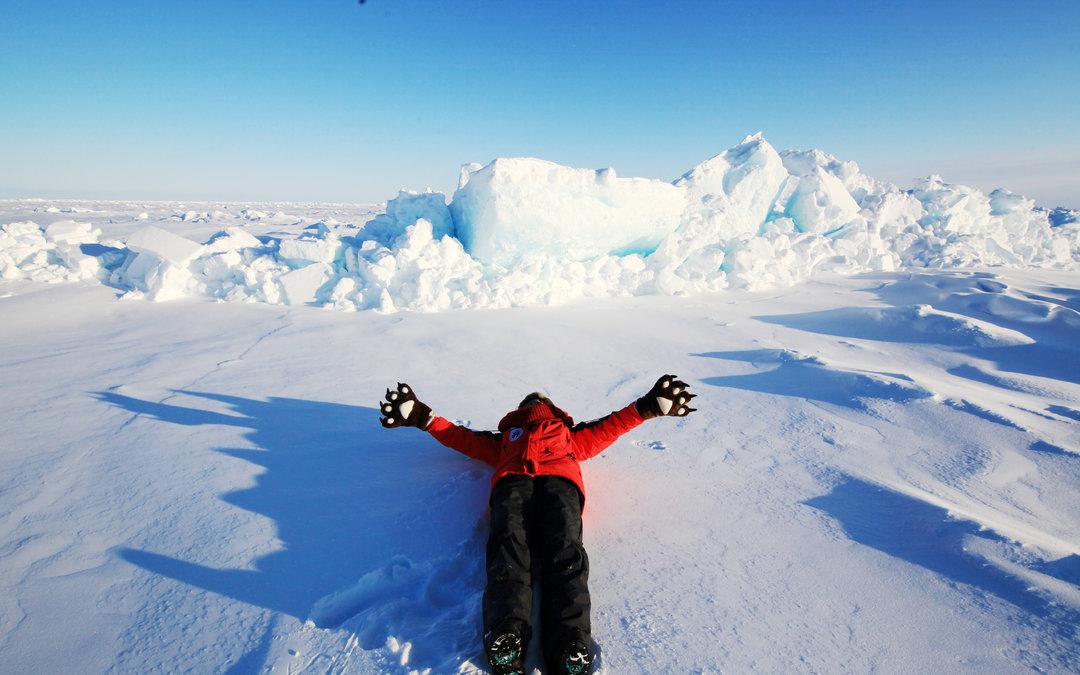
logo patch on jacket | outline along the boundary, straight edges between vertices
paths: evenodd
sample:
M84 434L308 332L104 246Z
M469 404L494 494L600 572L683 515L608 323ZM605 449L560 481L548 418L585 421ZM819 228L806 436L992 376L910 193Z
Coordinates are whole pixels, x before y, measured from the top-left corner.
M517 441L523 434L523 429L519 427L515 427L510 430L509 435L509 440L512 442Z

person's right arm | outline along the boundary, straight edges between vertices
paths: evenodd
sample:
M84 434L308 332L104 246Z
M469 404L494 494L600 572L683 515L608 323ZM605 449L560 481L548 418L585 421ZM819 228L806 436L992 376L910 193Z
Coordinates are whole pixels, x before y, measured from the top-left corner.
M445 418L433 415L430 407L418 400L410 386L399 382L395 391L388 389L380 406L383 417L379 420L384 427L391 428L410 426L428 431L440 443L463 454L493 466L497 465L498 455L501 441L501 434L487 431L475 431L453 423Z
M432 436L442 444L448 447L492 466L497 464L498 457L501 440L501 434L497 432L485 431L477 431L455 424L443 417L434 416L426 429Z

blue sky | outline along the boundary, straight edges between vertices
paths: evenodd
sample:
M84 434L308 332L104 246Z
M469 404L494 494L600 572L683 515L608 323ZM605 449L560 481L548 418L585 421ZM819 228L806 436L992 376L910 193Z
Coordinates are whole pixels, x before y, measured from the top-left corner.
M382 201L401 188L453 190L459 164L502 156L535 156L575 166L614 166L619 174L670 179L759 129L776 147L818 148L860 163L868 174L905 184L930 172L988 189L1001 184L1050 204L1080 205L1080 63L1072 36L1080 22L1078 1L814 2L563 2L352 0L71 2L0 0L0 196Z

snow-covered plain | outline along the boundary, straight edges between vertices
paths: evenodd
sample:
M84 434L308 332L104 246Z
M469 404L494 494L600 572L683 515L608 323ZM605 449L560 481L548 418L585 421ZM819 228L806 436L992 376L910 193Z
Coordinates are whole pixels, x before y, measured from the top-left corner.
M0 283L0 652L4 672L480 672L479 618L488 470L414 430L383 430L375 406L386 385L407 380L437 413L488 429L525 393L541 387L579 420L606 414L645 392L661 372L677 372L697 390L699 411L685 420L650 420L582 467L589 490L585 537L593 570L594 626L603 672L1074 672L1080 669L1080 275L1074 266L1075 214L1049 214L1004 191L989 198L933 179L910 191L886 189L821 153L779 153L783 177L759 138L752 138L669 185L688 206L668 235L652 215L596 258L582 247L531 260L475 258L455 239L505 234L498 251L514 251L515 231L559 206L478 209L464 219L452 204L496 205L497 167L467 167L462 184L472 197L408 195L385 206L9 201L0 204L7 278ZM589 181L555 171L556 188L593 203L599 220L638 203L613 174ZM554 252L575 230L549 229ZM656 240L655 252L615 251ZM512 189L529 191L532 166Z

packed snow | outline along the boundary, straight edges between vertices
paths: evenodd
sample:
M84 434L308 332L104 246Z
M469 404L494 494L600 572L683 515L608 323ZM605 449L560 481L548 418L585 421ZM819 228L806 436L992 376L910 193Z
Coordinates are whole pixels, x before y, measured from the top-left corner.
M293 204L292 212L233 205L176 205L172 212L149 214L154 205L109 205L32 207L29 201L8 202L26 219L0 225L0 277L41 281L99 280L136 299L167 300L188 296L285 305L311 304L344 310L417 311L561 304L582 298L651 295L687 295L730 289L758 290L791 285L823 272L852 273L916 268L1029 267L1073 269L1080 258L1080 225L1071 211L1042 209L1025 197L1000 189L988 194L932 176L905 190L862 174L855 162L841 161L819 150L777 152L759 133L688 171L674 182L616 176L614 169L579 169L531 158L502 158L461 168L460 186L448 203L443 193L403 191L374 211L333 212L347 219L316 217ZM204 240L187 238L196 225L220 226Z
M0 416L0 647L6 672L198 672L484 673L479 634L489 470L414 430L382 430L376 403L387 385L407 380L436 412L487 429L526 392L542 387L578 418L601 415L644 393L659 372L677 372L698 392L698 412L683 420L650 420L582 467L590 493L585 518L600 672L1071 672L1080 667L1080 358L1080 273L1064 270L1000 268L824 275L793 288L693 296L591 299L556 308L360 316L305 307L203 302L116 302L114 290L101 284L4 282L0 308ZM150 231L134 242L163 271L189 258L191 248ZM288 283L282 293L307 293L334 266L322 260L293 270L313 275ZM214 237L220 256L247 249L243 231ZM192 236L217 225L187 221Z
M386 386L406 380L438 414L487 430L526 393L542 388L579 420L600 416L642 395L664 371L679 374L699 395L691 417L649 421L582 466L589 493L585 522L599 672L1080 672L1080 244L1076 212L1048 210L1002 188L988 195L932 176L905 190L870 179L854 164L817 151L777 151L756 135L668 183L521 159L465 166L455 195L403 191L383 205L0 200L0 654L5 672L478 673L489 470L414 430L383 430L376 405ZM539 673L534 642L529 675Z

